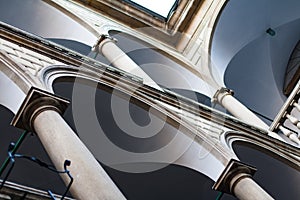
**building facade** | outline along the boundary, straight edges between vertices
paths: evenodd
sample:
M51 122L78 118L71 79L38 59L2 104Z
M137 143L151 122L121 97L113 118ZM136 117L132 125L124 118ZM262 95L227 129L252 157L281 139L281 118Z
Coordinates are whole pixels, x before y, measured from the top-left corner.
M165 15L133 1L77 0L11 0L0 2L0 87L1 119L3 119L1 141L1 181L0 199L183 199L297 199L299 192L296 186L300 181L300 142L299 135L300 121L298 52L299 28L298 3L291 0L286 2L266 0L245 1L207 0L184 0L171 2L171 6Z

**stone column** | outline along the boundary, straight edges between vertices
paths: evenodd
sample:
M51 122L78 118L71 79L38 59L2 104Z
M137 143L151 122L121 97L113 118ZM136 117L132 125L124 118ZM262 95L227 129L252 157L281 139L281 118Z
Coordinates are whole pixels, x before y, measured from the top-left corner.
M233 91L227 88L222 87L217 91L213 97L213 101L218 103L228 110L231 114L237 118L242 120L250 124L268 131L268 135L279 140L285 141L279 136L279 135L273 132L269 131L269 126L258 117L233 96Z
M62 112L66 109L68 102L64 99L36 88L31 88L18 112L15 117L12 123L15 126L20 128L29 130L37 134L57 170L63 171L63 165L65 160L70 160L71 164L68 168L74 180L70 190L74 198L82 200L101 199L113 199L117 200L125 198L101 166L61 116ZM62 174L62 178L67 185L70 181L69 177L65 174Z
M217 102L230 112L232 115L246 122L248 122L254 125L262 128L266 130L268 130L268 125L266 124L259 118L241 103L236 99L233 96L233 91L229 89L225 88L220 88L216 93L213 98L214 101Z
M117 40L107 35L101 35L101 36L94 47L93 48L94 51L98 51L99 52L114 66L124 71L135 75L142 78L143 78L144 85L145 84L162 91L162 90L139 66L124 52L116 45Z
M231 159L228 164L214 185L213 189L236 196L239 200L272 200L273 198L258 185L252 178L252 177L256 171L254 167L247 165L239 161Z
M243 200L269 200L274 199L266 192L247 174L243 173L239 173L234 177L230 183L230 187L232 192L238 199Z

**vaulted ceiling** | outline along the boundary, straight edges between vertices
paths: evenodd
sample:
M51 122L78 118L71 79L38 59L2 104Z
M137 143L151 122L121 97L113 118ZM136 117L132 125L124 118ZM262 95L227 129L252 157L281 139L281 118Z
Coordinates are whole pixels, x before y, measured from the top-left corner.
M250 108L269 118L273 119L287 97L283 94L286 69L289 59L294 48L300 38L300 2L292 0L283 1L277 0L255 0L251 1L243 0L230 0L226 5L223 10L215 27L211 48L211 55L214 66L218 71L227 87L234 90L237 97ZM275 34L270 34L269 30L273 30Z

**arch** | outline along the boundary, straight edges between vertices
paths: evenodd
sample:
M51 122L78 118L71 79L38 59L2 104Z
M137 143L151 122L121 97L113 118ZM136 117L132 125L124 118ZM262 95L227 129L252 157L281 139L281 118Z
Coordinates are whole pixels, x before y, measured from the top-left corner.
M212 36L211 47L211 53L213 61L222 73L224 73L231 59L244 47L255 40L261 37L268 38L273 42L272 49L276 55L272 58L278 60L278 54L276 51L282 50L279 57L289 57L291 51L298 39L299 31L298 24L299 14L298 10L300 6L299 2L289 0L286 2L265 0L261 1L256 0L251 2L243 1L235 1L235 0L227 3L226 5L220 13L219 18L215 25L215 29ZM265 32L269 28L274 29L276 33L273 38ZM286 44L282 44L281 39ZM255 17L252 13L256 13ZM287 58L285 58L287 63Z
M300 169L295 167L291 167L291 165L286 164L286 161L282 159L272 152L271 151L262 149L262 148L249 143L241 142L236 142L233 146L236 153L240 159L249 164L255 166L257 170L254 176L254 180L261 185L263 185L265 190L269 192L274 199L287 199L285 198L293 199L297 199L300 193L297 186L299 185L300 181Z
M156 112L155 116L167 117L167 121L172 124L172 126L176 127L184 133L184 138L188 136L188 146L184 147L183 154L187 153L191 155L195 154L195 148L203 152L203 158L195 161L197 162L186 162L188 167L197 170L197 166L200 173L204 172L200 170L201 163L210 161L219 166L212 174L206 174L209 170L203 173L210 177L214 180L216 180L223 169L231 158L236 158L234 154L230 153L227 149L222 146L216 141L205 134L196 130L184 121L182 121L180 117L171 113L165 108L160 106L152 99L142 94L139 90L135 90L136 87L141 87L133 82L125 84L124 86L122 82L127 80L119 79L117 85L106 73L106 76L100 76L103 72L100 68L97 70L92 70L85 68L79 71L78 68L70 66L51 66L44 69L40 74L41 80L47 89L53 91L52 87L55 80L62 81L77 78L90 82L95 86L100 83L107 90L117 90L123 96L130 95L130 101L146 109L150 108ZM174 162L184 166L186 159L190 156L185 156L179 161ZM133 94L130 90L134 90L134 92ZM120 158L117 155L115 159ZM151 162L150 156L148 161ZM176 158L177 160L182 154ZM114 161L116 166L117 162ZM205 163L204 166L208 167ZM85 106L84 109L88 109ZM194 136L196 140L193 140ZM135 85L135 87L131 86Z
M17 112L22 102L31 86L42 87L41 84L36 77L34 77L28 72L26 68L18 64L11 59L7 54L0 51L0 83L1 89L0 100L0 104L1 104L9 109L14 113ZM11 101L12 98L15 101Z
M232 131L228 131L222 135L221 141L224 144L234 152L234 151L233 147L235 143L239 143L248 144L257 149L267 154L271 155L275 158L283 162L299 171L300 171L300 149L296 147L289 145L275 139L268 137L265 135L259 133L255 134L254 133L250 134L242 132Z
M265 0L262 1L256 0L250 2L233 0L227 3L220 14L212 36L211 47L211 56L216 68L222 76L224 84L231 89L236 90L235 94L238 99L250 108L270 118L274 118L286 99L283 93L284 76L289 57L295 45L299 39L299 14L298 10L300 6L299 2L289 0L285 2ZM275 32L273 36L267 33L268 28L272 28ZM252 80L246 83L246 79Z

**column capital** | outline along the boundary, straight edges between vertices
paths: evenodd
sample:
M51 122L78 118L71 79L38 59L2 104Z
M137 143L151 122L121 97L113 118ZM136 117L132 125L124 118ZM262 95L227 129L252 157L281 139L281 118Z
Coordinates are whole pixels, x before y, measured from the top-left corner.
M96 52L100 50L99 47L100 47L102 42L105 40L108 42L118 43L117 42L118 40L117 39L112 37L108 34L101 34L100 36L94 45L93 44L92 51Z
M217 90L212 99L212 102L216 102L221 103L223 98L225 97L223 96L229 95L233 96L234 95L234 91L225 87L221 87L221 88Z
M255 174L256 170L256 168L252 166L246 164L234 159L231 159L222 173L218 179L213 186L213 189L219 191L230 194L233 194L233 187L234 189L236 183L243 178L247 177L251 177Z
M15 126L15 127L30 131L34 131L33 124L33 122L37 115L46 110L54 110L59 113L63 114L69 104L68 100L51 93L40 89L39 88L31 87L18 111L13 119L11 123L11 125Z

